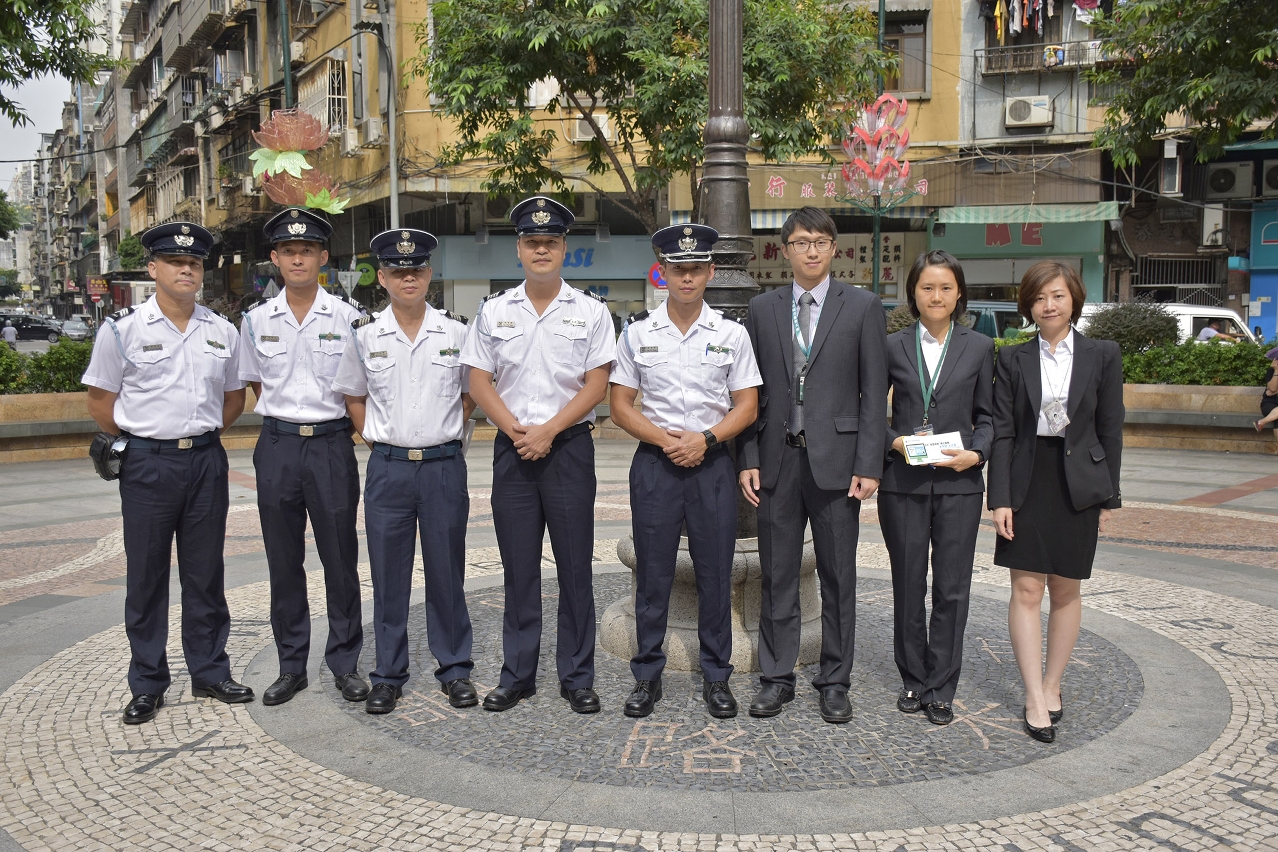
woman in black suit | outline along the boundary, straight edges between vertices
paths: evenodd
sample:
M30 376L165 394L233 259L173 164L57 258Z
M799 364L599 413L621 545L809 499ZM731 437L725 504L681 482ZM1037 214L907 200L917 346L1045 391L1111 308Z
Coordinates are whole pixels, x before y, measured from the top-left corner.
M906 280L906 295L910 311L919 321L887 337L887 358L892 397L892 415L886 438L890 448L879 493L880 524L890 556L894 599L894 656L903 684L896 707L909 714L924 709L931 723L945 725L953 720L952 702L960 675L963 638L968 614L972 569L984 487L980 466L992 449L993 341L957 323L967 310L963 270L955 258L942 250L919 255ZM964 449L945 451L950 460L932 465L910 465L905 456L904 437L928 433L958 432ZM929 625L925 612L930 547L932 574L932 611Z
M1019 314L1038 325L1039 334L1025 344L1004 348L998 357L994 393L994 441L991 459L988 503L997 533L994 563L1011 569L1010 638L1025 687L1024 725L1028 734L1042 742L1053 742L1063 711L1061 684L1081 623L1081 581L1090 577L1098 538L1120 501L1119 478L1124 414L1122 363L1116 342L1088 339L1071 328L1080 316L1086 293L1078 272L1063 264L1046 260L1031 267L1022 278L1018 298ZM1042 663L1041 603L1045 585L1050 599L1045 672Z

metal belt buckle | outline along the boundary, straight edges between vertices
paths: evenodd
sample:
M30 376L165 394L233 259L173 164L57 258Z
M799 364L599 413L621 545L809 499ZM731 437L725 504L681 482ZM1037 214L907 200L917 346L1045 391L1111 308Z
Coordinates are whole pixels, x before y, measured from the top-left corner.
M419 461L423 460L423 451L420 449L410 449L408 452L408 460Z
M177 445L178 449L185 450L193 448L193 439L189 438L181 438L177 440Z
M310 437L314 435L314 427L311 425L299 425L299 436Z

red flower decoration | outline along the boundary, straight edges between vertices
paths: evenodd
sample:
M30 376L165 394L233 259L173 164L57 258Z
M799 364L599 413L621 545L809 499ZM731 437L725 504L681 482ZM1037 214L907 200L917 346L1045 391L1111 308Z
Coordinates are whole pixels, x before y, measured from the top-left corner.
M312 151L324 147L330 136L319 120L307 113L294 109L273 111L270 120L252 134L255 140L263 147L276 151Z

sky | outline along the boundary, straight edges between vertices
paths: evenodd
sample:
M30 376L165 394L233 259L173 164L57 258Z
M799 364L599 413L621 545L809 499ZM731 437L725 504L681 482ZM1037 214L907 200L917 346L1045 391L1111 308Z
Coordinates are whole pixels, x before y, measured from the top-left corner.
M27 111L32 123L22 127L13 127L7 119L0 118L0 160L26 159L34 157L41 132L54 132L60 125L63 102L72 97L71 84L63 78L45 77L27 83L18 88L15 95L13 89L5 88L5 95L14 99ZM0 190L7 191L13 176L21 167L20 163L2 162L0 166Z

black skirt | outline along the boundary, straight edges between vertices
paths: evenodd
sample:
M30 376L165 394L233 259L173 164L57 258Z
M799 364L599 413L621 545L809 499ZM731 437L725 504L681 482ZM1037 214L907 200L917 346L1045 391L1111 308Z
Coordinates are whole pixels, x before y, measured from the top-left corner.
M1065 476L1063 438L1038 436L1036 440L1033 469L1024 504L1013 513L1013 541L997 537L993 564L1018 570L1082 580L1090 578L1098 540L1099 505L1077 510L1072 506Z

